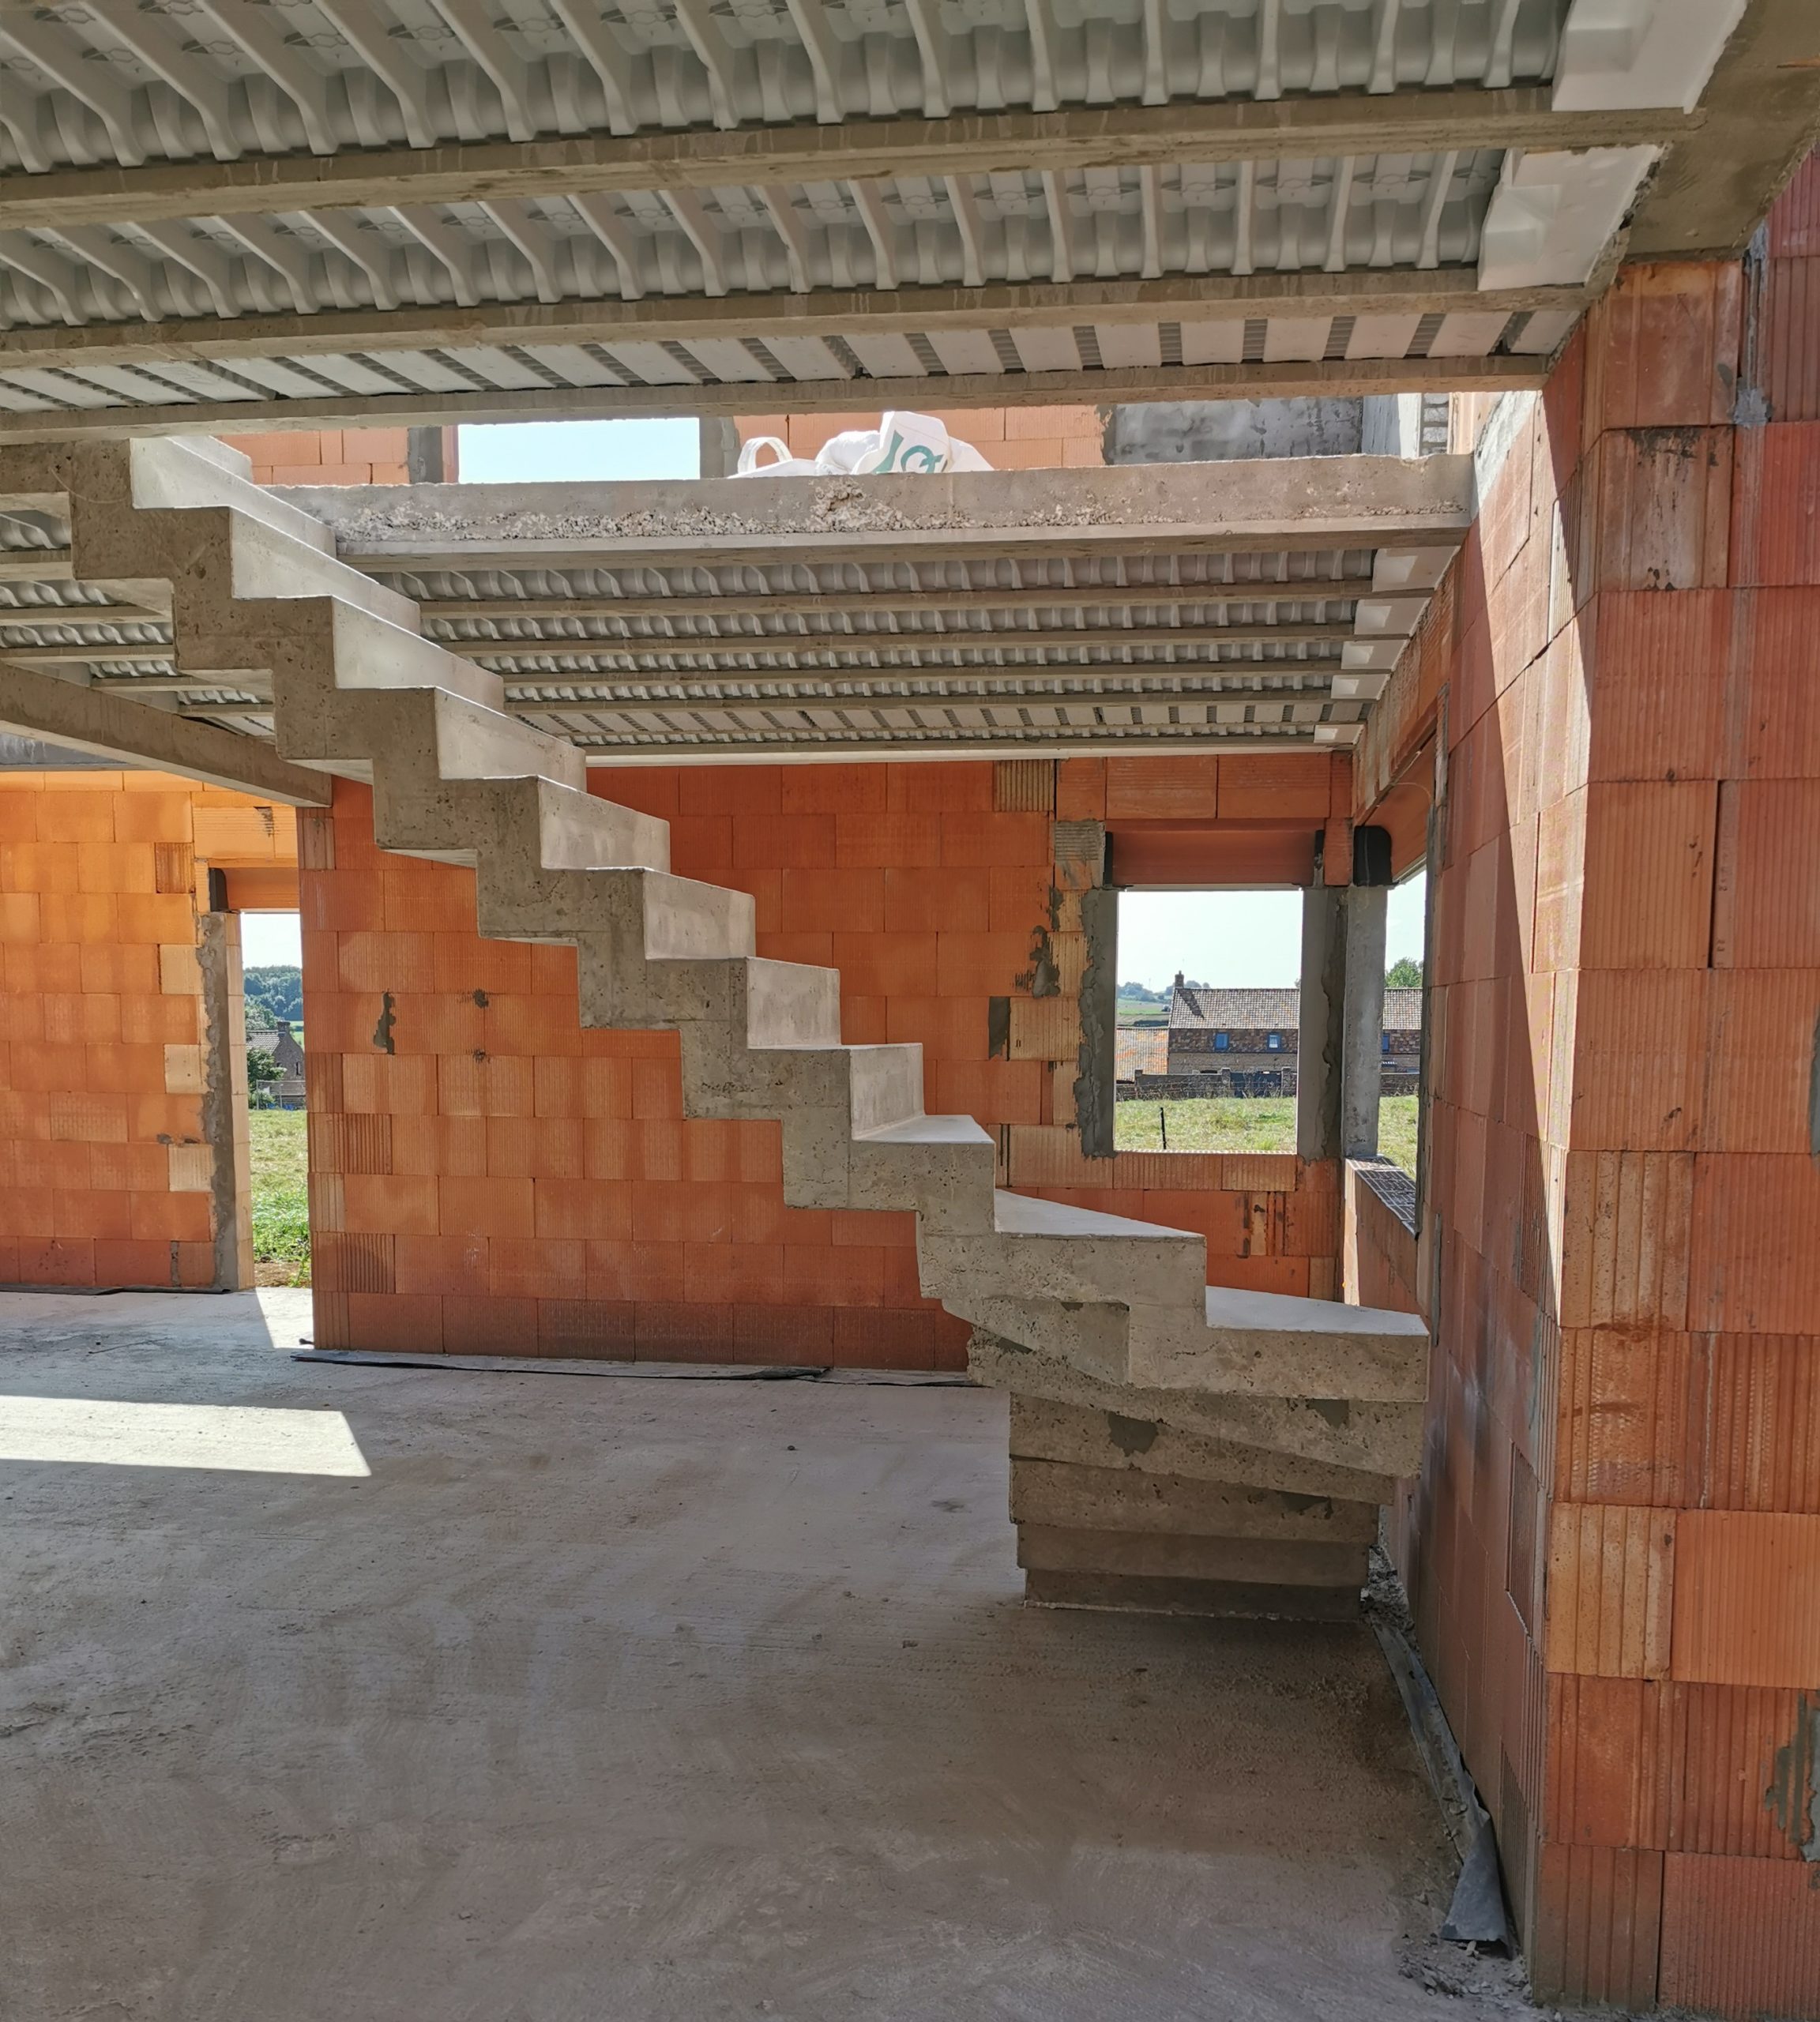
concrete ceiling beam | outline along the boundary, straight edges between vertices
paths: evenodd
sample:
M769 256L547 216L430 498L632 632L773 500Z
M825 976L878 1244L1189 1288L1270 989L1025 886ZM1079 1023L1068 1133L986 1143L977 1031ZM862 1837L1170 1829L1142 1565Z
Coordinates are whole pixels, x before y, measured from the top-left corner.
M741 596L737 615L763 617L774 607L778 614L846 614L878 616L1076 607L1220 609L1255 603L1351 600L1373 592L1373 575L1273 581L1242 585L1091 585L1061 588L868 592L840 594ZM682 593L666 596L566 598L423 599L419 605L427 624L470 619L650 618L724 620L735 615L728 599ZM458 643L436 633L438 642L455 649Z
M1141 645L1157 648L1333 645L1356 636L1350 625L1319 626L1090 628L1036 630L1002 629L937 633L765 635L760 637L581 639L559 637L516 640L438 640L445 650L461 657L482 660L539 657L589 660L675 656L708 658L819 655L852 657L867 654L1011 649L1031 650ZM84 646L70 651L96 657L158 659L160 649L115 651Z
M1207 162L1513 148L1576 149L1674 142L1702 130L1705 112L1645 108L1558 114L1546 87L1527 86L1198 102L818 124L658 131L443 146L59 170L10 179L0 194L0 227L43 229L236 215L511 199L585 193L765 186Z
M629 693L578 684L570 697L507 690L513 713L536 716L596 712L631 716L677 716L706 711L785 709L808 706L900 715L935 705L1016 703L1033 708L1084 706L1280 706L1297 701L1323 704L1333 699L1325 681L1297 688L1212 688L1162 683L1138 669L1127 682L1104 681L1091 688L1058 686L1051 677L1066 670L1038 670L994 682L952 683L927 693L852 693L851 682L803 682L792 686L764 680L762 693L743 693L744 684L708 689L680 697Z
M156 708L30 670L0 653L0 730L137 766L148 767L293 806L320 806L329 804L333 783L326 776L288 763L261 741L186 720L175 712Z
M1482 357L1213 364L915 377L590 388L572 387L388 395L359 393L21 412L0 410L0 444L359 427L451 425L493 421L749 415L767 404L799 413L899 408L1019 408L1068 404L1360 395L1412 392L1539 390L1546 384L1549 360L1541 356L1502 355Z
M1483 290L1473 269L1277 272L959 288L819 290L793 295L644 295L633 300L479 301L420 307L365 307L315 313L14 327L8 332L5 364L43 370L183 361L204 363L264 355L299 360L348 352L507 344L515 346L698 341L725 336L763 340L1075 327L1080 324L1243 321L1262 317L1414 316L1453 313L1504 316L1538 310L1578 314L1596 296L1580 286L1543 284ZM858 382L830 378L846 396Z

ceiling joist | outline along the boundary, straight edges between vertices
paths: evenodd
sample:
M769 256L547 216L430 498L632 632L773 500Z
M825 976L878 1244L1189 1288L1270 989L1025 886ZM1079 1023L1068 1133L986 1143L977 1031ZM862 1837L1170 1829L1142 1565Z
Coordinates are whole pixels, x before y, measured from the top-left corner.
M1051 406L1058 404L1355 395L1426 391L1440 376L1432 360L1404 359L1105 368L1100 370L930 375L927 377L585 388L551 387L455 393L388 394L382 400L352 391L337 395L21 412L0 411L0 442L228 432L385 424L443 425L483 420L567 419L686 414L741 416L787 396L791 412L803 413L891 408ZM1547 358L1501 355L1445 360L1446 383L1460 390L1537 390L1547 381Z
M1563 114L1553 111L1547 88L1523 86L1371 94L1350 92L1260 101L1244 99L919 118L656 131L408 148L66 169L9 179L0 190L0 228L22 229L352 208L480 201L567 194L954 176L1292 158L1428 154L1461 148L1566 150L1665 144L1699 133L1705 115L1655 108Z

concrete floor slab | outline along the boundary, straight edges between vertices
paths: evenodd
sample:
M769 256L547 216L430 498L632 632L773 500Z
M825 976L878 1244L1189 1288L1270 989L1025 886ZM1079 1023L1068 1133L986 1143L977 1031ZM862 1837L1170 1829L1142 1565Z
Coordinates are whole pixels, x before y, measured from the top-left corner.
M286 1473L96 1459L0 1460L0 1547L9 1595L0 1675L0 1940L16 2015L142 2022L694 2022L773 2013L799 2022L1399 2022L1508 2013L1501 2001L1437 1998L1398 1971L1404 1941L1437 1922L1453 1868L1375 1646L1355 1628L1138 1619L1023 1608L1006 1502L1005 1400L970 1389L655 1381L293 1363L284 1351L309 1329L306 1294L0 1297L0 1391L14 1396L340 1415L371 1473Z

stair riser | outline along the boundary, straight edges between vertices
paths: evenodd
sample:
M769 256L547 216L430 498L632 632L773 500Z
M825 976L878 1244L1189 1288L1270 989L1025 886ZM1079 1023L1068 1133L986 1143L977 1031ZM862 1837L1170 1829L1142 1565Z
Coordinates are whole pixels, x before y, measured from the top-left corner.
M1166 1306L1193 1314L1205 1278L1205 1243L1199 1238L1053 1239L995 1233L931 1238L923 1252L927 1267L947 1295L970 1301L996 1297Z
M869 1144L861 1142L851 1148L852 1205L856 1208L919 1212L919 1237L976 1228L991 1216L996 1158L991 1145L911 1146ZM940 1296L926 1277L922 1286L928 1296Z

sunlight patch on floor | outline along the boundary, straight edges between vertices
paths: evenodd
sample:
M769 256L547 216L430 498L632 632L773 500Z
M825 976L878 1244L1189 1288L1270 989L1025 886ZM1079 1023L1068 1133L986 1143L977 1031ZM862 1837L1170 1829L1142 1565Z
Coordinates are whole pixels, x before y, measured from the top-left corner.
M340 1411L9 1396L0 1397L0 1460L366 1478L371 1472L347 1419Z

